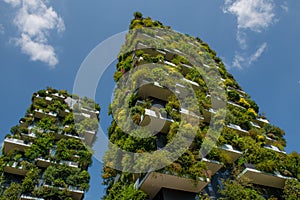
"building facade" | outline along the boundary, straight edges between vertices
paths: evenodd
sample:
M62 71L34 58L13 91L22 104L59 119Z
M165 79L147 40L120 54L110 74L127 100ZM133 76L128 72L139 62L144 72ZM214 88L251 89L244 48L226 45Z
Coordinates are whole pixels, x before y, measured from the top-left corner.
M19 124L11 128L11 134L7 134L5 138L0 159L1 163L1 195L0 199L15 199L30 200L34 199L38 200L47 199L68 199L79 200L83 199L85 191L89 190L89 184L90 176L87 170L92 161L92 153L90 147L95 139L98 124L100 107L93 101L87 98L80 98L63 90L57 90L49 87L45 90L41 90L33 94L32 99L32 103L26 112L25 116L19 120Z
M135 13L135 18L131 21L130 30L126 37L126 41L121 50L118 60L117 69L114 75L117 86L111 106L111 113L114 119L107 133L112 144L104 157L105 165L102 176L107 187L105 199L151 199L155 200L232 199L299 199L300 158L298 153L287 154L284 150L286 143L284 137L284 131L270 123L265 116L259 113L259 107L239 85L234 78L226 69L222 61L210 47L200 39L174 32L159 21L155 21L150 18L143 18L141 13ZM172 146L174 152L182 152L176 159L168 154L160 154ZM189 144L187 148L182 148L185 144ZM192 97L196 97L196 105ZM141 157L146 153L149 157Z

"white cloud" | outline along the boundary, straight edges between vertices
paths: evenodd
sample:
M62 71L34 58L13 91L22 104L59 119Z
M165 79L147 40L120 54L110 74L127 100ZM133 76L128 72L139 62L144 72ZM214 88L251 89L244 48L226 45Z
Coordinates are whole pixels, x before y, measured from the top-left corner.
M225 7L223 11L226 13L230 13L236 16L237 17L238 29L249 29L256 32L260 32L262 30L267 28L274 22L275 14L275 5L272 0L238 0L234 1L230 0L225 0Z
M233 67L241 68L250 66L254 62L260 57L267 47L267 43L263 43L253 54L249 54L247 50L248 46L247 35L246 31L250 31L258 33L268 28L277 21L276 17L275 8L275 4L273 0L225 0L225 5L223 9L223 13L228 13L234 15L237 19L237 29L236 38L238 42L239 46L242 50L242 52L235 52L235 54L232 63Z
M242 69L243 64L244 60L245 60L243 56L238 53L236 53L232 62L232 66L235 67L240 68L238 69Z
M48 45L44 43L34 41L29 35L23 34L22 34L21 38L20 38L16 40L16 44L20 46L23 53L30 55L30 59L33 61L41 61L46 63L50 66L53 67L58 64L58 60L55 54L54 49L51 45Z
M17 45L21 47L22 52L30 56L30 59L34 61L41 61L47 64L52 67L58 64L57 56L53 47L48 43L48 39L51 31L55 30L58 32L63 32L65 29L64 23L62 18L54 11L52 7L47 6L43 0L23 0L21 3L21 0L4 0L4 1L17 9L16 15L13 22L17 27L20 32L20 36L15 39Z
M261 56L267 47L267 43L263 43L257 50L254 54L251 55L248 62L249 64L250 65L257 60L258 60L259 56L260 58Z
M237 33L237 40L239 44L242 49L246 49L248 45L247 44L247 34L242 31L238 30Z
M289 10L289 9L287 1L284 1L286 2L282 2L284 3L279 6L286 12L290 11Z
M5 29L3 25L1 23L0 26L0 34L4 34L5 33Z
M243 67L247 67L251 65L254 62L258 60L266 49L267 47L267 43L264 43L259 46L259 47L254 53L249 56L250 55L247 55L236 52L232 62L232 66L237 68L242 69Z
M5 2L12 5L14 7L15 7L21 4L21 0L4 0L4 2Z

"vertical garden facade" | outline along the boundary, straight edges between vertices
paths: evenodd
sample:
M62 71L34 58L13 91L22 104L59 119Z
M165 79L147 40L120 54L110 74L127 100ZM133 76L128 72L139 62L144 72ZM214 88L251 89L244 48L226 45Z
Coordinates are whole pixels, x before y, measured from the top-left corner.
M99 115L100 107L93 101L87 98L80 98L75 95L70 95L66 90L57 90L49 87L33 94L32 99L32 103L26 112L25 116L19 120L19 124L11 128L11 133L6 135L2 149L2 156L0 157L1 169L1 195L0 199L23 199L21 200L34 199L38 200L47 199L70 199L79 200L83 199L85 193L89 188L89 184L90 176L87 170L92 161L92 152L90 146L95 139L98 128Z
M247 93L243 91L232 75L228 73L222 61L210 47L200 39L178 33L158 21L143 17L141 13L135 13L135 17L131 22L129 32L126 37L126 41L119 54L117 68L114 77L117 84L110 110L113 120L107 134L111 142L104 158L103 179L107 189L104 199L152 199L156 200L181 199L299 199L300 159L299 154L295 152L288 154L283 150L286 145L283 130L271 124L264 115L259 113L259 107Z

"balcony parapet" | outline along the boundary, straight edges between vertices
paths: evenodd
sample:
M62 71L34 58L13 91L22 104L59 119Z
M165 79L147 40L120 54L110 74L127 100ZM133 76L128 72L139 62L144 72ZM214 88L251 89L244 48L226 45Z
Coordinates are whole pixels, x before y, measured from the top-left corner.
M243 177L247 179L251 183L258 185L260 185L274 188L283 189L285 185L286 180L291 179L293 178L289 177L283 176L278 172L274 172L274 174L270 173L267 173L256 169L254 165L249 164L245 164L245 169L238 175L238 179Z
M26 148L30 147L32 143L26 143L22 140L17 139L13 138L5 138L4 143L3 151L5 155L6 154L12 150L14 150L25 151Z
M188 177L183 177L178 175L174 175L166 172L148 172L145 176L138 179L137 180L134 187L138 188L142 190L150 196L150 199L153 199L160 190L162 188L167 188L177 190L185 191L194 193L198 193L210 182L209 178L205 178L199 177L197 181Z
M229 163L234 163L237 159L241 157L243 153L242 152L235 149L230 145L229 144L225 144L220 147L219 148L221 152L223 152L230 157Z

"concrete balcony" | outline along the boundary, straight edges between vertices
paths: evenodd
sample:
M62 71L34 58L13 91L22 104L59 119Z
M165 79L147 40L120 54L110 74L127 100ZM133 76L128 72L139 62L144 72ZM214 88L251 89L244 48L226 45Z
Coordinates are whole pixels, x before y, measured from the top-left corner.
M233 130L242 135L247 134L248 134L248 131L243 129L238 125L232 124L228 124L230 125L226 125L227 127Z
M174 121L174 120L167 117L163 117L159 111L155 111L150 109L145 109L145 113L141 118L140 126L145 126L149 125L149 129L151 129L151 130L163 133L168 133L170 126Z
M215 114L216 114L216 111L214 109L210 108L211 109L204 109L203 113L204 117L204 122L209 123L211 121L211 117Z
M189 80L185 78L183 78L183 80L191 85L194 90L200 89L200 85L197 83L193 81Z
M250 123L252 127L254 127L258 129L262 128L256 123L251 121Z
M82 107L81 110L82 112L90 115L90 116L95 118L99 116L99 111L95 110L96 109L91 109Z
M69 186L68 188L56 187L49 185L44 183L42 186L44 187L51 188L58 188L59 190L63 190L67 189L70 193L71 194L71 198L74 200L82 200L82 199L84 195L84 191L77 187L73 186Z
M146 80L143 80L143 84L138 90L137 95L141 97L142 99L146 99L149 97L153 97L161 100L167 102L169 97L170 96L174 93L167 88L163 86L158 82L156 82L156 81L152 83ZM175 90L174 92L178 94L188 95L188 90L185 85L178 82L176 83L175 84ZM201 86L197 83L184 78L182 80L186 82L187 84L191 85L194 90L198 90L200 87Z
M97 131L96 133L96 131L85 130L84 133L83 138L84 136L84 141L85 141L87 145L92 145L93 142L96 136Z
M44 198L40 198L26 195L21 195L20 200L44 200Z
M172 93L172 92L166 88L162 86L157 82L152 83L146 80L143 81L144 85L139 88L137 95L141 97L142 99L146 99L151 96L157 99L159 99L163 101L167 102L170 95L171 97Z
M33 103L34 102L39 99L44 99L47 104L48 105L52 103L53 100L54 99L48 96L44 97L39 96L39 94L36 94L33 99Z
M50 166L51 165L61 164L62 165L64 164L70 167L78 168L78 163L70 161L61 161L58 163L57 163L54 161L49 160L49 159L42 158L38 158L36 159L37 165L38 166L42 168L46 168Z
M59 115L60 117L64 117L70 113L70 110L66 109L65 110L61 110L59 111Z
M255 167L253 167L253 165L246 164L246 168L243 170L241 174L239 174L237 178L245 178L249 180L251 184L252 183L258 185L260 185L274 188L283 189L285 185L286 180L291 179L290 177L286 177L281 175L278 173L274 173L274 174L263 172L259 170L255 169Z
M271 145L275 143L276 142L278 142L276 140L269 137L265 134L262 134L265 136L266 140L266 144Z
M144 178L139 178L135 184L136 188L138 188L142 190L147 194L149 195L150 199L153 199L162 188L167 188L175 190L185 191L187 192L198 193L209 183L209 179L206 179L199 177L200 178L196 181L190 178L177 176L177 175L168 174L159 172L148 172Z
M167 54L163 51L158 50L150 47L146 45L141 42L138 42L136 46L136 50L141 50L146 54L148 54L152 56L156 56L160 54L164 55Z
M242 152L234 149L231 145L227 144L225 144L220 147L219 148L220 151L224 153L228 156L230 157L230 159L229 163L233 163L239 158L242 156Z
M12 163L12 165L6 164L8 165L4 166L4 172L11 174L19 175L21 176L25 176L27 172L27 171L22 165L21 166L19 162L16 162Z
M61 101L63 101L67 98L63 95L58 93L53 93L52 96L54 98Z
M26 143L22 140L11 138L5 138L4 142L3 149L4 154L6 154L13 150L22 151L24 152L26 148L30 147L31 145L31 143Z
M265 148L279 153L286 154L286 152L285 151L281 151L278 147L271 145L268 144L263 147Z
M216 109L222 108L226 106L226 100L222 100L220 97L213 95L215 96L211 96L209 93L208 95L207 93L206 98L210 98L213 106L214 106L215 110Z
M237 104L233 102L230 101L226 102L230 105L234 106L241 109L246 110L246 108L244 108L244 107Z
M34 117L40 119L46 116L55 118L57 117L57 113L51 112L45 112L41 109L35 109L34 112Z
M181 108L180 111L181 114L187 115L195 118L201 120L199 121L203 121L205 119L203 117L198 115L193 112L188 110L189 109Z
M185 64L181 64L182 68L182 71L185 76L193 67L191 65Z
M173 67L178 67L173 63L168 61L164 61L164 64L166 64Z
M34 131L33 132L34 128L33 130L34 126L32 125L31 125L27 127L28 129L28 131L25 131L21 133L22 137L23 138L29 139L28 138L30 139L35 138L36 138L36 135Z
M223 163L217 161L211 160L204 158L202 158L202 162L204 162L206 164L207 168L207 173L209 176L210 177L211 177L223 167Z
M255 121L258 125L262 127L266 124L270 124L269 120L262 118L257 118Z
M233 90L239 93L242 98L245 94L246 96L246 92L242 91L243 90L238 89L228 86L227 89L227 91L233 91Z

